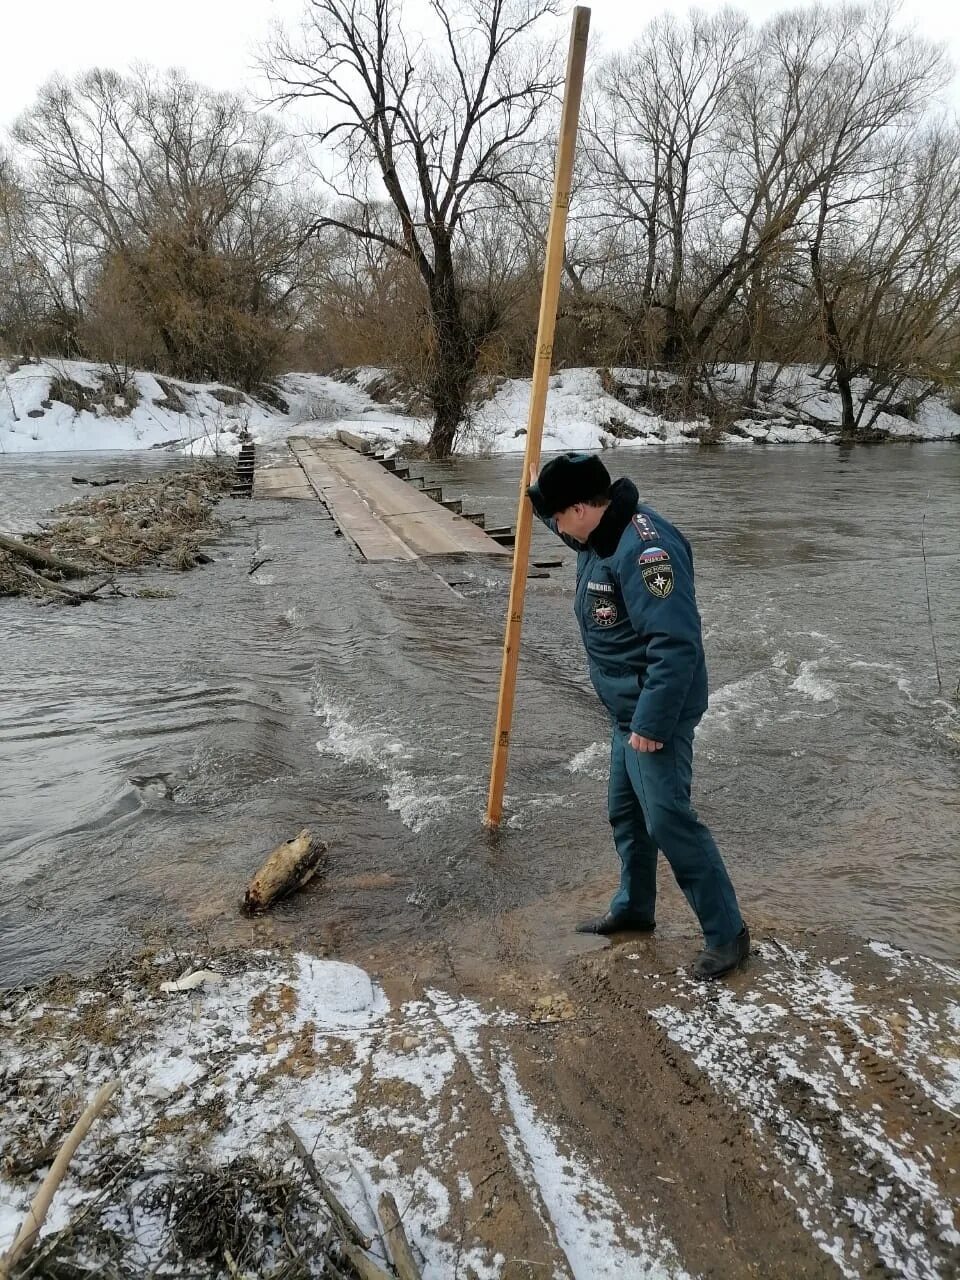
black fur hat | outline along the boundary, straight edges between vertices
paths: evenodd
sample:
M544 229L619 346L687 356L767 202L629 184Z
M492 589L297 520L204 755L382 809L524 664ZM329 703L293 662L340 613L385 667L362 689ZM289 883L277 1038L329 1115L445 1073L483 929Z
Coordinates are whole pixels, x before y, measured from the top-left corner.
M604 464L597 456L580 452L569 452L550 459L540 471L536 484L528 489L528 493L538 510L551 517L573 505L606 495L610 487L611 478Z

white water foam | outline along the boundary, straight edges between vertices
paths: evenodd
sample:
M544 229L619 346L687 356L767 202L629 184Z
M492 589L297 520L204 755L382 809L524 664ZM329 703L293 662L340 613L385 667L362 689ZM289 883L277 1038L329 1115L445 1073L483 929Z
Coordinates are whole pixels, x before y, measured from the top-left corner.
M595 779L606 780L608 773L608 764L610 748L608 743L594 742L587 747L575 754L565 767L571 774L582 774Z
M316 743L319 753L332 755L349 764L360 765L383 777L383 794L389 810L398 814L402 823L416 833L450 813L454 801L468 793L471 788L461 774L442 780L414 775L402 762L414 760L416 752L393 733L379 726L356 723L345 709L327 697L322 688L317 686L315 714L324 721L328 737Z
M732 729L735 722L745 719L758 722L758 717L762 718L764 709L770 706L771 697L770 672L764 669L722 685L710 694L709 707L702 720L702 726L710 728Z
M805 660L800 663L799 671L789 688L819 703L836 700L838 696L838 686L818 673L823 660Z
M512 812L505 824L511 830L523 830L531 821L536 822L544 812L564 806L570 797L560 794L545 794L520 800L516 797L505 796L505 807Z

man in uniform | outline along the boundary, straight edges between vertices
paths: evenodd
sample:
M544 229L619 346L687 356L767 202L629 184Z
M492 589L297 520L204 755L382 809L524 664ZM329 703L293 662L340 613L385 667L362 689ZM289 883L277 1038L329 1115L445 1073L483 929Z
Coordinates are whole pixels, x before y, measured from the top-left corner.
M595 689L613 721L608 802L608 814L621 864L620 885L605 915L577 926L578 931L606 935L625 930L646 932L655 929L656 872L658 849L663 852L702 929L705 943L692 968L700 979L714 979L737 967L749 955L750 941L728 873L709 829L699 819L690 801L694 731L707 706L707 673L694 586L692 551L684 536L654 510L640 502L637 487L626 477L613 482L598 456L569 452L549 460L526 490L538 516L578 553L575 607Z

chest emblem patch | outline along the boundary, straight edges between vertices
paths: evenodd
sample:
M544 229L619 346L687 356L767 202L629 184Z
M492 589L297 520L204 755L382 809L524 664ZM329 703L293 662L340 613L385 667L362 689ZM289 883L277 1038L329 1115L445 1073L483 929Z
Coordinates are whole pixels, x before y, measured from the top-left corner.
M612 626L618 621L619 613L616 602L609 597L605 598L601 597L593 600L591 607L591 615L594 622L597 626L605 628Z
M672 593L674 586L674 576L673 569L668 557L661 561L657 561L644 565L641 569L641 575L648 591L657 598L665 598Z

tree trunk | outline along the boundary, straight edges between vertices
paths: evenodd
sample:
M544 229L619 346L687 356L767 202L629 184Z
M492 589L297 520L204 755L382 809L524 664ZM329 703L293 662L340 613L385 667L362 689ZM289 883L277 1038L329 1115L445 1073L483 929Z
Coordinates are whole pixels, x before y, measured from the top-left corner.
M836 357L835 369L837 385L841 400L842 411L841 428L841 440L851 440L855 437L856 429L856 418L853 402L849 364L845 356L841 354Z
M656 361L669 369L675 369L685 362L686 348L683 319L677 307L667 303L661 303L656 305L662 321L662 327Z
M753 358L751 370L744 396L744 403L751 408L756 408L760 369L762 362L762 333L765 316L762 275L759 261L750 273L744 310L745 316L746 341Z
M747 407L756 408L758 386L761 363L760 359L755 358L752 364L751 371L744 397L744 403Z
M429 445L431 456L440 459L448 457L453 449L457 430L466 415L470 393L479 354L479 345L464 320L455 281L452 259L447 245L439 244L437 248L435 272L429 295L432 321L436 340L436 362L432 391L435 417Z
M845 349L836 314L836 293L832 296L828 293L822 270L819 235L810 246L810 253L812 277L823 324L828 348L831 354L842 411L840 437L844 441L854 440L856 430L856 416L854 410L851 383L851 370L848 355Z
M820 252L825 230L828 211L828 191L824 189L822 193L817 230L809 249L812 277L815 294L823 323L826 342L834 367L834 373L842 407L840 435L841 441L853 441L856 430L856 420L853 407L850 366L836 314L836 303L840 293L839 285L831 295L828 290Z

